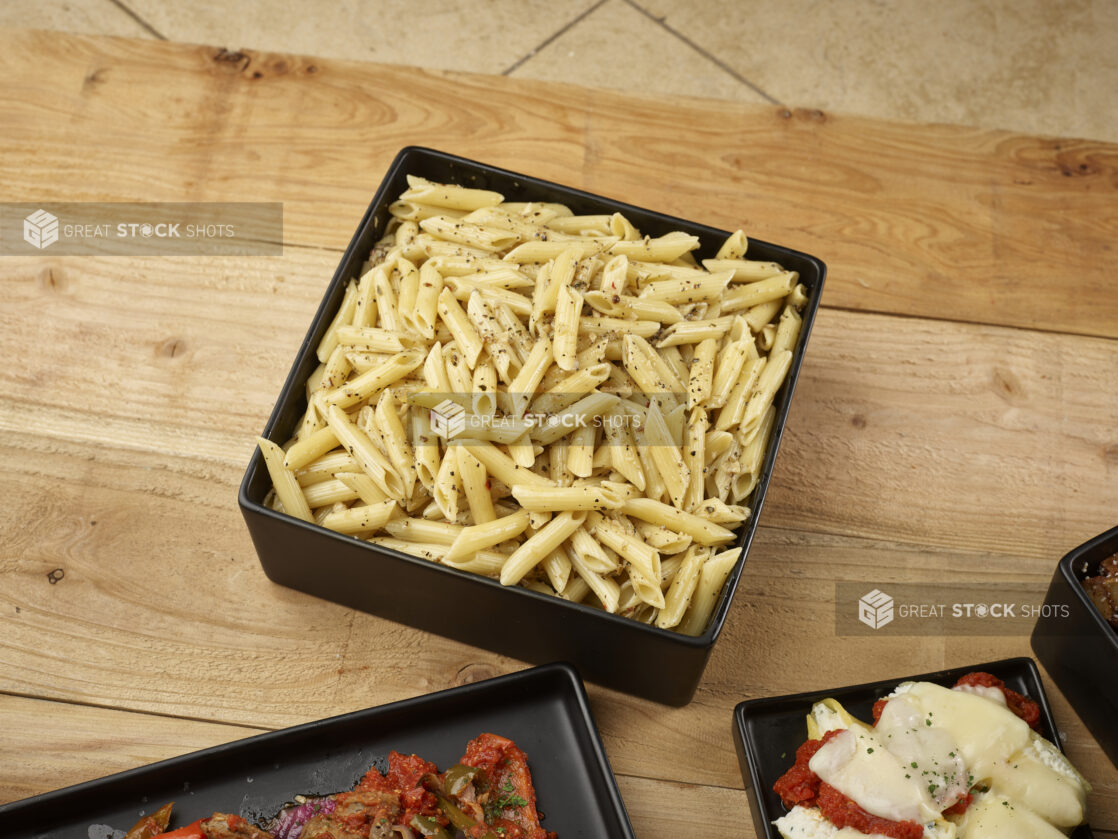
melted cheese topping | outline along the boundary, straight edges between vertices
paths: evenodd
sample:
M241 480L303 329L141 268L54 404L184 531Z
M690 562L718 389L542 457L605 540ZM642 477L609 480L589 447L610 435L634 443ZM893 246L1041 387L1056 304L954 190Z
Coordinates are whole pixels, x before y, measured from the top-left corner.
M922 713L921 725L942 728L958 744L961 754L975 783L989 780L995 768L1004 764L1012 756L1028 745L1031 731L1027 724L1006 707L977 694L952 690L930 683L914 683L903 696Z
M991 774L992 789L1018 802L1027 802L1029 808L1039 816L1058 827L1074 827L1084 820L1086 790L1078 774L1064 756L1049 742L1035 734L1032 742L1021 752L1013 756L1005 763L995 767Z
M914 770L905 767L878 737L876 731L859 724L838 733L819 749L809 762L810 769L826 782L856 802L870 814L894 821L911 821L922 823L936 820L940 812L926 788L914 782Z
M991 793L978 798L968 809L959 826L958 839L1054 839L1066 839L1065 834L1028 809L1006 798Z
M1070 828L1084 821L1086 795L1091 787L1055 746L1035 733L1007 707L1002 691L985 688L948 689L931 683L904 683L892 693L874 729L850 717L837 702L816 703L808 724L820 731L843 729L817 751L808 764L813 772L873 815L896 821L913 821L924 825L924 839L1057 839L1065 834L1058 828ZM856 839L863 834L834 828L817 809L797 808L775 823L782 836L794 839ZM965 815L948 821L940 814L977 786L990 791L978 794Z
M949 732L942 727L925 725L928 717L923 708L906 695L891 700L885 707L876 728L877 736L905 769L905 776L927 792L938 812L951 806L965 796L971 785L968 771L959 747Z

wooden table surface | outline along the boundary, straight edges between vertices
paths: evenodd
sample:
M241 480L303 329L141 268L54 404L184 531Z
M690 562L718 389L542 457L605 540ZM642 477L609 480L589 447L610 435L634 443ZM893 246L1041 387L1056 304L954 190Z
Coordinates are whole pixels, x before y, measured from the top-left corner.
M835 638L834 581L1015 580L1044 590L1060 555L1114 524L1118 504L1118 294L1114 286L1118 147L1099 142L1043 138L941 125L911 125L724 102L642 98L569 86L164 43L17 31L0 33L0 181L5 201L283 201L286 243L283 257L0 257L0 494L0 801L8 801L251 734L519 670L523 663L377 619L276 586L265 579L236 506L236 486L326 284L390 159L404 145L428 145L810 252L829 263L829 277L762 519L728 623L693 703L678 710L589 686L594 712L638 836L660 837L754 834L731 737L731 708L742 699L844 685L1031 653L1027 637ZM1071 758L1096 786L1088 805L1097 836L1118 835L1118 775L1050 680L1046 682Z

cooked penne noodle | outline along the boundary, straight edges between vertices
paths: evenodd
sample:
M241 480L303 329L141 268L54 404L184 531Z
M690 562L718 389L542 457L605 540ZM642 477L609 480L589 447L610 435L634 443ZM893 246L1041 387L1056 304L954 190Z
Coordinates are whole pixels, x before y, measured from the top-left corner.
M647 237L637 240L626 240L618 241L609 248L610 254L623 255L631 259L652 262L670 262L699 247L699 240L697 236L674 232L658 238Z
M742 431L748 435L757 428L765 411L773 402L776 392L780 387L791 365L792 351L784 350L769 357L764 369L759 376L741 422Z
M610 365L603 363L589 366L561 379L549 388L532 402L531 409L533 414L552 414L572 405L592 391L608 378Z
M430 341L435 338L435 331L438 321L438 299L444 286L443 277L437 268L431 264L434 260L428 260L419 268L419 286L417 292L414 310L410 319L415 329L421 336Z
M534 426L529 433L533 440L545 446L554 443L608 411L620 401L616 395L594 391L567 407L549 416L546 421Z
M609 482L604 482L599 486L546 487L535 485L516 484L511 487L512 493L522 508L531 511L599 511L620 509L626 497L619 491L619 485Z
M692 546L684 554L679 568L674 575L670 586L665 596L665 602L656 619L656 625L663 629L673 628L680 622L691 601L699 580L701 571L711 552L710 548Z
M364 505L328 513L321 522L322 526L335 531L346 534L355 534L375 532L383 528L393 514L398 512L399 508L395 501L387 500L373 505Z
M576 602L581 602L586 595L576 596L574 591L576 583L581 583L589 589L597 598L602 609L611 613L617 613L620 593L620 585L614 580L596 573L582 566L574 554L568 554L574 570L579 574L577 580L569 583L563 596Z
M621 508L624 513L651 523L662 525L672 530L689 535L699 545L709 545L724 544L733 540L735 533L698 515L680 510L670 505L647 498L627 499Z
M493 252L502 250L515 244L519 238L515 233L498 228L474 224L448 216L432 216L419 222L420 228L428 234L484 252Z
M348 453L340 448L316 459L302 468L295 471L295 475L301 486L305 486L332 478L338 473L356 473L361 471L355 460Z
M706 404L713 409L724 407L734 389L740 383L742 372L747 362L758 358L756 347L752 335L726 346L717 360L715 372L712 381L710 398Z
M553 518L543 527L525 541L509 556L501 570L500 580L503 585L512 585L518 582L545 557L557 548L576 530L580 527L585 519L585 513L563 512Z
M715 361L718 351L718 342L713 339L706 339L698 344L693 355L689 369L687 406L692 410L709 401L712 393L713 375Z
M782 312L770 352L775 355L787 351L794 350L802 324L802 319L794 307L786 304Z
M487 483L487 473L483 464L466 447L455 447L462 485L472 519L474 524L484 524L497 518Z
M500 204L504 197L498 192L463 187L455 185L438 184L419 177L409 175L407 179L410 188L400 195L400 201L411 202L459 210L471 211Z
M506 338L489 301L480 292L476 291L470 295L467 307L467 315L481 339L489 357L499 373L501 380L507 383L511 381L510 368L517 360L514 352Z
M337 329L341 326L351 323L354 313L357 300L357 285L351 280L347 285L339 308L321 340L317 349L317 356L320 362L326 362L337 345Z
M457 519L459 508L459 494L461 487L461 473L458 461L458 447L448 447L441 461L439 471L435 477L434 488L432 493L434 502L447 520L453 522Z
M519 536L528 528L530 519L528 512L521 510L515 513L480 524L464 527L454 539L446 556L447 561L455 560L466 557L481 549L488 548Z
M560 547L550 552L542 561L541 565L554 591L561 595L566 589L571 576L572 563L566 552Z
M352 347L379 353L395 353L402 352L405 348L403 341L397 334L381 328L349 325L337 328L337 343L344 347Z
M404 483L400 476L396 473L387 459L374 445L366 433L354 424L339 406L331 405L327 410L326 420L341 444L358 463L362 469L390 499L404 499Z
M609 552L592 537L585 525L575 531L570 538L570 548L572 560L576 560L581 575L583 567L596 574L608 575L617 571L620 565L616 554Z
M450 290L444 287L438 298L437 310L441 321L445 324L452 334L457 345L466 356L471 371L476 364L477 359L483 348L483 343L474 326Z
M567 286L559 290L553 327L552 349L556 365L561 369L569 371L577 369L577 342L580 316L582 308L582 296Z
M373 413L374 425L384 443L385 451L394 468L403 480L405 497L410 497L417 478L415 466L415 455L399 414L399 404L390 390L384 390L379 398Z
M689 547L693 541L690 536L670 530L662 525L655 525L639 520L636 524L637 531L645 542L662 554L670 555L679 553Z
M691 412L686 428L682 453L683 462L687 469L689 480L685 491L683 508L688 511L693 511L704 498L704 483L705 447L709 421L709 414L702 407L694 407Z
M371 397L377 392L405 377L424 362L424 353L419 348L409 348L326 394L325 403L327 407L347 408Z
M758 357L747 363L736 384L719 413L715 425L716 430L726 430L740 424L746 412L748 403L754 390L768 363L770 357Z
M336 479L358 495L361 501L368 505L375 505L388 499L385 494L368 475L358 472L336 472Z
M653 400L646 415L645 444L649 449L652 460L670 497L676 506L682 508L686 505L687 489L691 479L690 471L674 441L656 400Z
M389 205L389 212L393 217L402 221L410 221L417 222L438 215L448 215L454 217L459 217L465 214L465 210L458 210L410 201L399 200Z
M746 254L748 247L748 240L743 231L737 230L725 240L716 255L715 259L742 259Z
M544 225L549 229L564 233L574 235L588 234L600 236L608 235L610 231L610 215L569 215L552 219Z
M609 459L613 469L623 476L627 481L642 491L645 489L645 477L630 427L633 418L618 407L604 413L602 417L602 426L605 438L605 447L608 451Z
M308 506L312 509L329 508L338 503L346 503L357 500L360 496L359 492L338 479L332 479L309 485L303 489L304 497Z
M518 464L511 458L487 441L471 438L455 439L456 446L468 447L471 453L484 464L489 474L495 477L509 487L519 484L533 484L541 486L552 486L552 481Z
M294 471L302 468L331 451L338 446L338 441L332 429L325 427L309 434L304 438L294 443L287 451L283 457L283 464L286 469Z
M683 620L676 629L684 634L695 636L702 634L706 628L713 613L718 596L737 562L741 552L741 548L734 548L715 555L706 561L701 570L699 580L692 595L690 607Z
M595 453L594 446L597 436L597 427L593 424L590 423L573 431L568 441L567 470L577 478L588 478L593 474Z
M732 318L727 316L712 320L694 321L681 321L668 327L656 342L656 347L660 348L673 347L683 344L697 344L708 339L718 340L728 333L731 326Z
M654 281L648 284L641 290L640 297L677 304L690 303L720 297L725 291L731 276L730 272L723 272L716 274L710 274L697 270L692 277Z
M750 282L769 278L784 273L784 269L778 263L752 260L716 258L702 260L703 266L712 273L727 271L732 271L731 282Z
M639 537L625 529L617 519L598 516L589 528L590 534L626 560L649 580L658 579L660 574L660 556L656 550L642 542Z
M496 296L483 291L482 296L487 299L496 315L500 327L505 333L504 337L513 350L513 364L518 368L523 365L534 345L534 340L521 321L516 310L505 301ZM529 310L526 306L519 314L526 314Z
M545 241L529 241L516 246L504 256L505 261L520 263L542 263L557 257L566 250L571 250L576 254L576 258L580 259L603 252L618 241L616 236L602 236L600 237L586 237L575 240Z
M293 472L284 465L284 452L277 444L262 437L258 437L257 442L273 484L276 496L283 505L284 511L293 516L309 522L314 520L309 504Z

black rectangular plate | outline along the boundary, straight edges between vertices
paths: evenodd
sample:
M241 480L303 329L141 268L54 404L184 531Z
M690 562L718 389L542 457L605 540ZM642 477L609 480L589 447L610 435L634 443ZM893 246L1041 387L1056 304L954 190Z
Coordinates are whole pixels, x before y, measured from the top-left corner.
M0 835L6 839L87 839L113 835L96 825L105 825L123 831L167 801L176 801L173 825L180 826L216 811L237 813L251 820L270 817L297 794L328 794L351 788L374 763L383 769L389 750L418 754L443 770L457 762L470 740L487 731L511 738L527 753L545 829L556 831L561 839L634 839L634 835L592 717L580 678L569 664L552 664L419 697L256 736L1 806Z
M975 671L987 672L1003 680L1007 686L1038 703L1041 711L1041 734L1062 748L1060 739L1036 665L1031 658L1022 657L910 676L905 676L861 685L786 696L748 700L737 705L734 711L734 730L736 747L757 834L768 839L782 839L772 822L787 812L772 786L794 762L796 749L807 740L806 717L814 703L826 698L835 698L857 719L872 720L872 707L875 701L890 693L898 684L908 681L926 681L952 686L960 677ZM1093 839L1093 834L1087 825L1076 828L1070 839Z
M254 452L239 491L239 504L266 575L278 583L407 625L533 663L561 660L573 662L588 681L676 706L690 702L728 613L761 512L825 279L826 265L811 255L751 238L748 253L752 259L773 260L798 273L809 295L788 378L776 396L776 419L760 480L749 503L754 515L739 529L735 543L743 552L721 593L709 626L701 636L691 637L575 603L455 569L334 532L279 513L263 505L271 485L259 450ZM390 203L407 188L406 175L416 174L434 181L499 191L509 200L563 202L576 213L622 213L643 232L656 237L677 229L700 239L699 257L713 257L729 232L431 149L408 146L397 155L376 192L325 293L266 426L264 436L281 444L288 439L306 410L305 381L318 363L315 349L332 320L349 278L354 277L388 223ZM415 609L413 594L423 590L426 609ZM502 614L501 622L487 619L490 614Z

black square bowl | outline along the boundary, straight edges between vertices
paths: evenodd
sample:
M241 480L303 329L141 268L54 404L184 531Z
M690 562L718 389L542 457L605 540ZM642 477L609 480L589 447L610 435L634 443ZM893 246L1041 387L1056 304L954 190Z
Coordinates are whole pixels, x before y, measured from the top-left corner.
M987 672L1003 680L1007 686L1038 703L1041 713L1040 733L1059 747L1061 742L1035 663L1027 656L858 685L786 696L748 700L737 705L734 711L734 732L736 749L757 835L766 839L782 839L772 822L788 812L773 789L774 784L794 762L796 749L807 739L805 719L814 703L829 697L838 700L856 719L871 720L873 703L890 693L899 684L906 681L928 681L951 687L962 676L975 671ZM1071 833L1071 839L1092 839L1094 834L1086 824Z
M360 540L275 512L263 504L271 484L259 450L254 453L240 488L239 503L266 576L277 583L417 628L534 663L559 660L574 662L587 680L672 705L686 705L694 694L713 646L721 631L757 524L823 286L826 266L813 256L756 240L749 240L750 258L775 261L799 273L809 297L789 374L777 397L774 427L761 478L751 499L752 518L740 528L735 544L744 551L722 592L709 625L701 636L686 636L523 588L502 586L498 581L457 570ZM699 257L712 257L729 233L433 150L409 146L398 154L376 193L329 286L265 428L264 436L282 445L292 434L306 409L305 382L318 363L315 351L343 296L346 282L356 275L390 219L388 205L407 189L406 175L501 192L507 200L562 202L579 214L623 213L643 232L656 237L677 229L699 237Z
M1081 583L1086 577L1097 575L1101 561L1118 552L1118 526L1075 548L1059 561L1046 596L1044 610L1035 625L1030 644L1041 663L1113 763L1118 767L1118 632L1107 623L1088 596Z
M389 750L418 754L444 770L460 759L468 741L487 731L511 738L527 753L545 829L557 831L561 839L634 839L634 834L595 726L580 678L568 664L554 664L249 738L0 806L0 835L7 839L92 839L122 834L142 816L174 800L174 825L184 825L217 811L235 813L253 821L270 818L297 795L326 795L352 788L372 764L383 770Z

